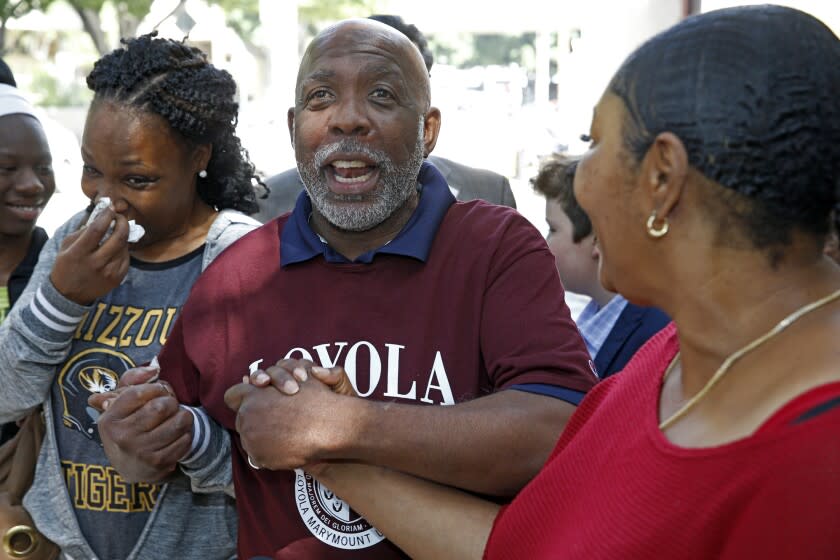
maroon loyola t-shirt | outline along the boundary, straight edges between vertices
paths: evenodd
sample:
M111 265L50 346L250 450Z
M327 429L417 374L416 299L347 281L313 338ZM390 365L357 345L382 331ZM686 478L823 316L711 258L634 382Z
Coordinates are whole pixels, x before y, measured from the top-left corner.
M342 365L353 378L356 389L365 398L437 406L473 399L516 384L543 383L586 392L596 381L588 366L589 357L569 313L552 255L536 229L513 210L477 201L453 204L441 222L427 261L393 254L377 254L370 264L327 262L322 256L280 267L280 238L287 216L273 221L244 237L216 259L196 283L160 357L163 377L171 383L182 402L203 407L232 434L234 479L239 517L239 557L244 559L294 549L298 558L403 558L400 551L331 492L304 473L250 469L235 432L235 414L224 405L223 393L249 372L249 365L263 359L262 368L286 357L310 359L326 367Z

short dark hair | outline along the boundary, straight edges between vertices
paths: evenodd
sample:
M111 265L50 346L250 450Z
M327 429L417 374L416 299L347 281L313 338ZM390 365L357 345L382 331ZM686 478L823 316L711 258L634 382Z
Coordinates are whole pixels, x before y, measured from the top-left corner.
M252 179L258 181L254 167L235 132L239 107L235 100L236 84L229 73L210 64L201 50L178 41L156 37L156 31L133 39L122 40L123 46L100 58L87 78L87 85L95 93L93 103L105 100L132 107L161 116L184 140L195 145L207 143L212 144L212 154L207 166L207 177L197 179L198 194L205 203L217 209L233 208L250 214L258 210Z
M534 190L551 200L557 200L573 225L573 241L577 243L592 233L592 226L589 217L579 204L574 194L574 179L579 159L565 155L553 154L547 158L541 165L537 176L530 180Z
M418 48L422 56L428 72L430 72L433 65L434 59L432 52L429 50L428 41L415 25L405 23L401 16L393 15L386 15L374 14L368 18L385 24L396 29L408 37Z
M0 83L12 86L17 87L16 81L10 68L4 60L0 57Z
M709 190L707 207L724 213L718 217L722 230L732 223L755 248L766 249L774 260L779 248L791 243L793 229L814 236L820 247L828 230L830 209L837 203L840 165L840 66L824 62L840 60L840 41L822 22L798 10L777 6L748 6L715 11L690 17L642 45L620 67L608 89L622 99L629 115L623 129L626 148L635 162L640 162L658 134L671 131L684 143L690 166L722 188Z

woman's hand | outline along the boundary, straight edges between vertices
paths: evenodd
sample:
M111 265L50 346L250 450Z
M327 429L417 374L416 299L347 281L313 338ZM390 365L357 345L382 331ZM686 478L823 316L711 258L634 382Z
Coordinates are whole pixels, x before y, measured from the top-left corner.
M82 305L87 305L119 286L128 272L130 260L127 240L129 227L125 217L108 207L88 225L69 235L63 241L51 273L50 279L57 290L68 299ZM100 245L101 240L109 229L112 220L115 224L112 234Z
M309 378L313 377L331 389L334 393L349 396L358 396L348 376L342 367L325 368L318 366L307 360L296 360L286 359L279 361L265 370L257 369L248 376L243 377L243 383L249 383L257 387L265 387L271 385L286 394L291 396L298 392L301 383L306 382Z
M121 377L117 389L108 393L91 395L87 403L102 413L98 420L98 428L105 452L114 468L129 482L161 482L177 468L178 462L190 449L193 433L193 418L191 413L180 406L171 389L164 381L156 381L159 369L153 366L128 369Z

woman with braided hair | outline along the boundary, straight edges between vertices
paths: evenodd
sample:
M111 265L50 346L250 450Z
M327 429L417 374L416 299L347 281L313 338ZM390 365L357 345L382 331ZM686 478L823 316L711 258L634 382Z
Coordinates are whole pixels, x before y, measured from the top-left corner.
M195 279L225 247L260 224L246 215L256 210L254 168L235 133L238 110L235 82L227 72L214 67L198 49L151 34L123 41L123 46L99 59L86 81L94 94L82 137L82 188L92 206L69 220L45 246L28 286L0 330L0 421L13 421L35 406L43 404L47 428L35 480L23 503L40 531L59 546L67 558L132 559L190 558L205 560L230 558L235 552L236 521L231 497L225 493L229 473L229 438L198 409L179 407L162 384L120 378L126 370L153 360L168 335ZM153 482L122 476L109 464L97 427L98 412L86 404L89 396L116 390L118 406L134 406L148 431L145 458L180 456L166 480Z

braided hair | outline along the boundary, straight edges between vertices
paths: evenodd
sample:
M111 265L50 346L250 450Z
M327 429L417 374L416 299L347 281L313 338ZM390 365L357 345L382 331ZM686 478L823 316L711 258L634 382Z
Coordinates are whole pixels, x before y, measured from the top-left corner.
M207 166L207 177L197 177L198 195L206 204L218 209L232 208L249 214L258 211L253 182L261 183L255 173L255 169L235 132L239 107L235 100L236 84L229 73L210 64L201 50L177 41L155 37L157 33L153 32L136 38L121 40L123 46L100 58L87 77L87 85L94 93L93 103L108 101L156 114L166 120L170 127L190 144L212 144L212 154Z

